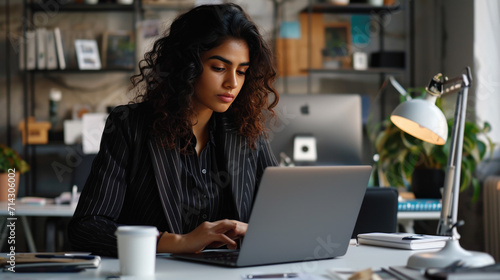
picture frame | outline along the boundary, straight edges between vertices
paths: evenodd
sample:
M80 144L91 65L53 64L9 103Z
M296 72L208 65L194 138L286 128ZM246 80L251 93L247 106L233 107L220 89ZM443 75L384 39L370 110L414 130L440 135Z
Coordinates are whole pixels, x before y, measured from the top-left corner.
M107 69L133 69L135 65L135 40L134 33L130 31L108 31L103 34L101 55L103 62L104 67Z
M78 39L74 42L78 62L78 66L80 70L97 70L101 69L101 61L100 59L98 45L96 40Z
M351 64L351 28L349 22L337 22L333 23L324 23L324 46L322 50L323 62L333 61L340 62L342 65L342 67L349 67Z

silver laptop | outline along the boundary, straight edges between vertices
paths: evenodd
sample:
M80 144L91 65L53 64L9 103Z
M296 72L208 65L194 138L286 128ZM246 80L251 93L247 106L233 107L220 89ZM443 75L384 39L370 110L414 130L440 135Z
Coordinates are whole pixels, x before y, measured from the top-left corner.
M264 172L249 221L247 231L239 250L207 250L197 254L171 254L175 258L238 267L324 259L328 259L344 255L347 250L368 182L371 171L371 166L306 166L302 167L268 167Z

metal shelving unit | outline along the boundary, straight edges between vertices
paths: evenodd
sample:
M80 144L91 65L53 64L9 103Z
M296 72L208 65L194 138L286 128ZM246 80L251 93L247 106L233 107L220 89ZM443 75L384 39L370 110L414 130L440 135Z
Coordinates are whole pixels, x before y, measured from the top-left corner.
M135 4L126 5L107 3L90 4L74 3L58 4L57 8L53 8L54 12L112 12L133 12L137 8L135 7L141 3L136 0ZM47 7L43 6L43 4L30 2L29 5L29 9L33 12L42 12L47 11Z
M133 4L127 5L100 3L94 5L78 3L70 3L46 6L42 3L35 0L23 0L23 17L24 19L22 28L24 33L30 28L29 24L33 22L34 14L38 12L44 12L53 16L57 16L57 13L133 13L133 23L137 22L141 17L141 13L142 9L140 0L136 0ZM24 70L23 79L24 118L27 124L28 116L35 116L35 97L36 93L35 80L36 75L53 75L76 74L92 74L115 73L120 72L127 73L131 73L136 69L111 68L96 70L83 70L71 69L39 70ZM30 172L25 174L26 191L25 195L36 195L37 183L37 164L36 157L38 145L25 144L24 147L24 154L31 168ZM135 33L135 24L132 24L132 29ZM60 146L64 146L64 144L58 142ZM24 55L26 59L26 47ZM27 125L25 125L26 131L27 135ZM25 65L24 69L28 68Z
M326 3L317 3L313 4L310 4L311 12L316 13L330 13L353 14L365 14L378 13L376 14L383 13L392 13L396 11L401 10L401 5L383 6L378 7L374 6L371 6L367 4L356 4L356 3L345 5L334 5Z
M71 69L63 69L45 70L47 69L41 70L28 70L29 73L34 74L74 74L79 73L83 74L102 73L125 72L127 73L135 71L131 68L109 68L94 70L87 70L73 69L69 68Z
M385 51L385 41L384 43L385 29L383 22L386 15L401 11L405 13L405 17L408 19L405 23L405 68L388 68L384 67L370 68L366 70L357 70L350 68L329 69L325 68L316 69L311 67L311 58L308 59L309 67L304 70L308 72L308 88L309 94L311 87L311 75L316 74L334 73L339 74L379 74L381 86L387 74L391 74L402 75L409 84L413 84L410 78L413 76L412 63L412 51L411 47L413 38L411 28L411 8L412 0L403 0L397 4L390 6L371 6L367 4L349 4L344 6L325 3L315 3L311 0L308 0L308 5L304 12L307 12L310 20L313 13L336 14L361 14L377 16L379 25L379 32L378 36L379 42L378 48L380 52ZM309 36L309 49L311 49L311 36ZM308 25L311 29L311 24Z
M395 74L399 75L405 73L405 69L399 68L392 68L379 67L375 68L369 68L365 70L358 70L350 68L329 69L321 68L316 68L318 69L313 68L308 70L308 72L313 74L316 73L336 73L357 74Z
M309 67L304 70L308 72L307 83L308 93L311 94L312 80L312 75L319 74L341 74L370 75L379 75L379 88L384 82L387 75L394 75L403 77L403 79L411 88L414 84L413 77L414 70L413 69L413 42L414 38L413 23L413 0L402 0L396 4L391 6L382 6L378 7L365 4L351 4L343 6L328 4L330 3L315 3L311 0L308 0L308 5L304 12L308 12L309 22L313 13L335 14L359 14L372 15L378 17L379 29L378 40L378 51L383 52L386 48L384 39L385 33L384 18L388 15L398 12L404 12L405 18L405 64L404 68L391 68L383 67L369 68L366 70L357 70L350 68L329 69L325 68L316 69L311 67L311 58L310 53L308 61ZM383 93L380 97L380 110L381 118L385 117L386 109L386 97ZM309 36L309 50L311 50L311 36Z

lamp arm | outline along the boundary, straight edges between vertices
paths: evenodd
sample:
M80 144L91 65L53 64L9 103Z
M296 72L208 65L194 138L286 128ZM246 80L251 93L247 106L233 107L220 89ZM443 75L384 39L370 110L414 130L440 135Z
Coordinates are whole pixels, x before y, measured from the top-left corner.
M456 228L460 225L457 221L458 205L458 200L460 188L460 175L466 111L467 97L471 79L470 68L467 67L467 74L462 75L462 82L459 88L459 93L457 99L455 114L451 138L450 153L447 165L443 197L443 205L437 233L439 235L452 236L441 250L434 252L429 252L417 253L410 256L408 260L407 267L421 270L431 267L445 268L457 263L467 267L480 267L494 264L496 259L485 253L464 250L459 243L459 235ZM429 88L430 92L439 93L442 88L439 82L433 81ZM452 87L456 90L456 84Z
M463 143L468 91L471 83L470 68L467 68L467 73L462 76L462 83L458 94L452 131L450 150L446 171L443 196L443 202L440 220L438 225L437 234L440 235L448 235L456 239L460 238L455 226L458 220L457 216L458 210L458 202L460 187L460 181L461 167Z
M466 67L466 73L464 73L460 76L450 79L444 76L440 73L435 75L426 88L427 93L438 98L442 97L442 96L447 94L459 92L461 90L465 87L470 87L472 79L470 67Z
M442 208L438 225L437 230L437 235L449 236L452 235L455 239L460 237L456 235L458 232L452 230L453 222L451 212L452 214L452 207L453 185L455 170L456 170L455 166L447 166L444 184L443 198L442 203Z

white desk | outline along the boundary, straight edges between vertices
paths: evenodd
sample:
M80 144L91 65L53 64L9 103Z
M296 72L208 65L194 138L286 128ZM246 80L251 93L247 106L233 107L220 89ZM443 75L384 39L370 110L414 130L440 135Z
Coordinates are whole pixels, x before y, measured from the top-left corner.
M65 205L56 205L48 204L43 206L18 203L15 204L15 216L18 216L23 224L26 232L26 237L28 246L31 252L36 252L36 247L33 238L32 232L26 218L27 216L50 217L72 217L75 210L75 206ZM400 211L397 216L398 218L398 223L402 224L406 232L414 232L413 226L414 224L414 220L438 220L440 216L440 211ZM0 217L8 217L9 215L7 202L0 202ZM6 230L4 226L0 232L0 242L4 242L5 235L4 230ZM48 232L54 232L53 224L48 224ZM49 240L53 234L49 234L47 238L47 242L54 242Z
M301 262L276 265L271 265L240 268L229 268L169 259L165 257L158 257L156 263L156 280L161 279L181 279L185 280L194 279L214 280L229 279L241 280L241 275L255 273L275 273L304 272L319 276L326 274L327 269L346 269L359 270L368 268L377 269L390 266L405 266L409 255L419 251L402 250L364 245L356 246L350 245L346 255L341 257L329 260ZM99 269L89 269L83 272L77 273L59 273L43 274L43 278L58 279L105 279L106 277L118 274L119 270L119 264L117 259L104 258ZM42 274L38 273L27 273L17 274L9 272L0 272L0 278L7 280L10 279L37 280L41 278ZM323 277L319 277L316 279L330 279ZM129 278L121 278L124 280Z
M28 216L49 217L72 217L75 210L75 206L65 205L55 205L51 204L43 205L33 205L20 203L18 202L13 206L14 210L14 216L10 215L7 202L0 202L0 218L6 217L5 222L0 223L1 226L8 222L8 218L15 218L19 217L19 219L25 228L27 244L31 252L36 252L36 247L33 238L32 232L26 217ZM53 244L55 235L55 225L49 222L47 225L47 240L48 244L47 247L54 247L50 244ZM7 229L4 225L0 231L0 244L3 244L6 237L6 231Z
M75 210L75 206L65 205L53 205L55 204L38 205L24 204L19 202L12 208L15 208L15 216L33 216L56 217L72 217ZM8 216L8 202L0 202L0 216Z

